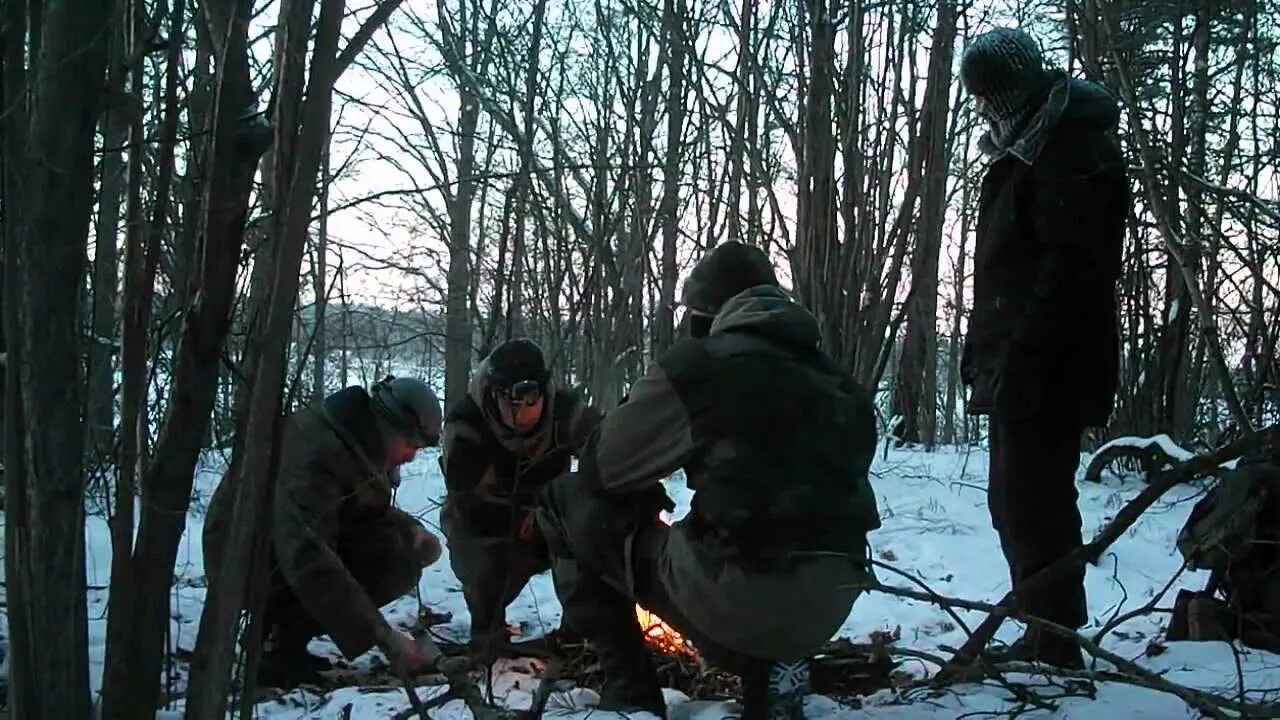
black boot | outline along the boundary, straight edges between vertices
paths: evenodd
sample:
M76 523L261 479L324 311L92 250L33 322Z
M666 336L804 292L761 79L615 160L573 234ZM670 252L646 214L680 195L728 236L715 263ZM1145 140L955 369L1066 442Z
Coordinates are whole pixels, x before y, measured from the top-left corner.
M1083 669L1085 664L1082 651L1078 642L1073 638L1046 631L1041 632L1032 628L1008 647L1001 649L989 649L985 654L989 661L997 663L1019 662L1040 663L1066 669Z
M511 645L511 634L505 618L505 611L496 609L488 602L482 602L477 599L467 598L467 603L471 616L469 654L478 665L486 666L491 664L508 653Z
M807 659L793 662L773 661L753 661L742 675L743 693L743 711L742 720L804 720L804 699L810 692L810 671Z
M271 648L264 651L260 661L257 676L258 687L290 690L304 684L316 685L324 682L321 673L333 670L333 664L326 659L310 654L304 645L291 645Z
M637 628L627 628L635 633L618 634L605 640L593 643L604 677L604 683L600 695L599 709L623 713L645 711L666 719L666 706L657 672L650 654Z

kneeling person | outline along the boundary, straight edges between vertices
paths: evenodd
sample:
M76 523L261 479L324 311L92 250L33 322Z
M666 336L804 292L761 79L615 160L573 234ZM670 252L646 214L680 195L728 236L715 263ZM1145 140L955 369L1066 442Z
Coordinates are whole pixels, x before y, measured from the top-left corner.
M584 439L598 424L599 414L585 404L577 394L554 384L539 345L523 337L502 343L483 360L465 397L451 405L445 421L441 463L447 489L441 524L449 544L451 565L462 586L471 621L472 652L488 660L507 646L506 607L518 596L533 575L549 569L549 556L532 514L543 487L552 479L567 472Z
M317 405L295 413L286 420L270 524L270 580L263 618L269 646L264 656L258 681L263 686L287 688L316 679L316 672L331 669L328 662L306 652L310 639L328 633L346 658L351 660L378 645L398 668L412 673L426 663L409 635L391 627L378 609L416 588L423 569L441 557L441 544L415 518L393 506L393 493L399 477L398 468L414 458L418 449L438 445L441 420L440 403L429 387L417 379L388 377L368 392L356 385L333 394ZM232 469L219 485L211 500L204 529L205 567L209 580L216 583L240 476Z
M601 709L666 713L659 681L633 608L637 601L691 640L705 659L743 677L745 718L799 718L808 685L807 661L840 629L868 576L866 533L880 525L868 474L876 442L875 418L868 394L819 349L820 331L815 318L781 291L766 255L756 248L732 242L721 245L696 266L683 291L692 336L667 351L632 388L628 400L605 417L577 471L554 480L538 517L553 555L553 573L566 624L593 643L605 674ZM659 481L681 468L694 495L689 515L669 528L657 519L660 510L673 508Z

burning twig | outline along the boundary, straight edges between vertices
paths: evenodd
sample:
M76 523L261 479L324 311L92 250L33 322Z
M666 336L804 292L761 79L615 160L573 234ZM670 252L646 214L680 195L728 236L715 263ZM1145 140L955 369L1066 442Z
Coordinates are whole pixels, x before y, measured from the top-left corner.
M682 656L693 659L697 659L698 655L692 644L677 631L656 614L644 608L640 604L636 604L635 609L637 618L643 630L646 642L653 648L666 655ZM670 513L661 510L658 514L658 520L665 525L671 526L671 518Z
M662 654L687 657L691 659L697 659L698 655L692 644L678 632L657 615L637 604L636 609L636 616L644 632L646 642Z

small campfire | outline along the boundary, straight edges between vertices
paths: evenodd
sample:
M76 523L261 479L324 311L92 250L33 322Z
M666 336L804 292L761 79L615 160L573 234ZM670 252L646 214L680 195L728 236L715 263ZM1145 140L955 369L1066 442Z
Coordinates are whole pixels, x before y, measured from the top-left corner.
M665 655L695 659L699 657L692 644L660 617L636 603L635 610L637 618L644 632L646 643L653 649ZM671 525L670 514L664 511L659 513L658 519L666 525Z
M690 642L658 616L637 604L636 609L636 615L644 631L646 642L654 649L666 655L681 656L696 658L697 654Z

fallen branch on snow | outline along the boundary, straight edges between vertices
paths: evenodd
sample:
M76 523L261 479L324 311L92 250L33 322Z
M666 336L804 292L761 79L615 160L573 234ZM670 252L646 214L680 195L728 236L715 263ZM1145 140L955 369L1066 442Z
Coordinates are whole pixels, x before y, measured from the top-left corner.
M1193 453L1177 445L1169 436L1162 434L1150 437L1122 437L1113 439L1097 449L1091 458L1084 475L1084 480L1090 482L1100 482L1102 472L1111 464L1120 460L1128 460L1136 463L1147 478L1175 463L1188 461L1196 457Z
M868 590L949 607L1003 614L1059 635L1075 639L1089 655L1114 665L1119 672L1099 671L1080 671L1052 668L1052 674L1064 677L1083 679L1102 679L1134 685L1174 695L1208 717L1225 720L1230 717L1226 712L1238 713L1251 718L1280 718L1280 703L1252 703L1228 698L1176 684L1156 673L1101 647L1093 641L1066 627L1035 617L1017 614L1005 608L983 602L944 596L932 591L926 592L875 583L863 586ZM948 671L948 664L934 677L925 682L932 687L973 681L997 671L1012 671L1034 667L1028 663L982 663L978 666L969 666L962 672ZM1035 666L1039 672L1046 673L1046 666Z
M1147 486L1117 513L1114 519L1100 531L1095 539L1029 578L1022 585L1020 592L1031 592L1068 574L1086 563L1095 564L1098 558L1136 522L1142 514L1170 489L1194 477L1211 473L1228 461L1258 451L1280 452L1280 424L1252 432L1220 449L1191 458L1153 476ZM1006 617L1010 616L1017 597L1012 590L998 603L943 670L942 674L961 673L978 658Z
M416 684L406 675L401 675L400 680L408 696L411 707L394 715L392 720L408 720L416 715L422 720L431 720L427 711L456 699L464 702L476 720L513 720L521 714L493 706L485 701L479 689L469 678L470 660L458 657L446 657L429 635L421 634L415 638L422 653L435 668L447 679L449 689L444 693L425 702L418 697Z

